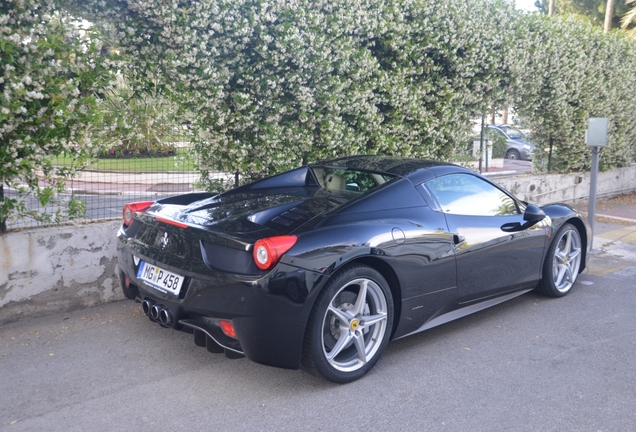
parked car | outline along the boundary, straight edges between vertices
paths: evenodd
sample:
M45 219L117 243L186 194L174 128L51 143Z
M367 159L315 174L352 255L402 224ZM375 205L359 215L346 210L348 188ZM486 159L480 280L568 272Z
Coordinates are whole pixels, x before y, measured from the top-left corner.
M125 296L142 304L145 315L162 326L193 333L195 344L231 357L245 356L258 363L285 368L300 368L340 384L360 378L375 365L389 341L411 335L494 305L537 288L543 294L555 297L566 296L586 264L590 231L583 216L568 205L554 204L541 207L519 200L490 180L464 167L432 161L374 156L353 156L306 165L220 194L194 193L125 205L118 235L118 269Z
M526 134L508 125L488 125L491 138L498 136L505 138L506 146L505 159L512 159L531 160L535 145L527 140Z

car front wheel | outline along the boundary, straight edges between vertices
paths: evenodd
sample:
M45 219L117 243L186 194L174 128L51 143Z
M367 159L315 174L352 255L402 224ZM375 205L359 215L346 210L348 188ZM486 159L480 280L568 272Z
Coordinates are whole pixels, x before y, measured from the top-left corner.
M345 268L333 276L319 296L309 319L303 351L303 367L311 373L333 382L344 383L353 381L361 377L372 368L379 359L389 340L393 323L393 300L388 284L381 274L367 266L356 265Z
M505 157L507 159L515 160L519 160L521 159L519 151L515 150L516 149L511 149L506 152Z
M553 297L560 297L566 295L571 289L577 277L579 272L582 254L582 244L580 235L576 227L568 223L561 227L550 246L544 264L542 281L538 288L544 294Z

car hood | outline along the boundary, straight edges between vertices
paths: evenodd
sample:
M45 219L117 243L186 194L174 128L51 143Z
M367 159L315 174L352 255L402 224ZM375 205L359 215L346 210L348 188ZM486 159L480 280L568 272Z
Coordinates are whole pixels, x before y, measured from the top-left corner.
M512 138L507 141L510 141L515 142L523 145L524 144L531 145L529 146L534 146L534 143L530 142L523 138L518 138L514 139Z
M148 211L152 214L199 227L212 231L238 235L244 234L275 235L291 234L315 217L331 212L355 198L358 194L345 192L337 194L318 187L303 187L301 188L280 188L220 194L184 205L178 205L158 202Z

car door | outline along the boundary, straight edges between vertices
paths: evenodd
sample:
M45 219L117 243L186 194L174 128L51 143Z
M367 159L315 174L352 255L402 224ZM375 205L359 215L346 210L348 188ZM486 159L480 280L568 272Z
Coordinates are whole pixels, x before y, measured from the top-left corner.
M449 231L453 237L457 267L458 302L464 303L531 286L539 281L541 273L543 252L546 245L547 228L549 219L533 224L525 223L523 216L523 205L506 192L480 177L466 173L454 173L435 178L426 182L425 186L437 201L438 211L444 213Z

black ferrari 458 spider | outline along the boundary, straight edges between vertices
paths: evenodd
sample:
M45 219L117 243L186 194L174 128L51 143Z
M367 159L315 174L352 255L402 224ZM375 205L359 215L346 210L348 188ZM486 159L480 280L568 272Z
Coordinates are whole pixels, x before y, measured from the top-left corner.
M311 164L218 194L194 193L126 205L118 238L118 269L125 295L139 302L151 320L163 326L193 333L194 342L212 352L223 352L229 357L246 357L255 362L285 368L303 368L333 382L347 382L360 378L375 365L390 340L405 337L494 305L534 289L553 297L566 296L586 263L589 233L585 220L575 209L561 203L539 207L519 200L500 187L469 169L432 161L372 156L354 156Z

